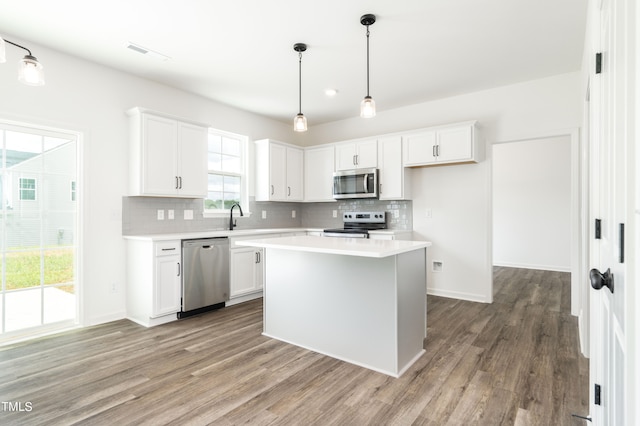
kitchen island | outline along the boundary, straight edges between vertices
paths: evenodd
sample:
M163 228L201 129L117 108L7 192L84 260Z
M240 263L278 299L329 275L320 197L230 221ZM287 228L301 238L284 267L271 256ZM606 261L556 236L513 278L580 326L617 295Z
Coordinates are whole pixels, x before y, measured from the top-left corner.
M432 244L424 241L379 240L302 236L240 241L238 245L265 248L267 258L264 297L264 335L396 377L408 369L424 352L423 345L426 334L426 248Z

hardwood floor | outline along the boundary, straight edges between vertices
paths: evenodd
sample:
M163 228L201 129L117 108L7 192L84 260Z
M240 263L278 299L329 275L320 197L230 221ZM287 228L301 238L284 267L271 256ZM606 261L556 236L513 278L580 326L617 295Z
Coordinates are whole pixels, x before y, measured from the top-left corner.
M245 303L211 313L148 329L124 320L0 348L0 424L49 425L87 424L104 425L206 425L269 424L316 425L583 425L582 421L570 418L571 413L588 414L588 361L578 353L577 320L570 315L570 275L563 273L505 268L494 268L494 304L485 304L428 296L428 331L425 354L399 380L262 336L262 300Z

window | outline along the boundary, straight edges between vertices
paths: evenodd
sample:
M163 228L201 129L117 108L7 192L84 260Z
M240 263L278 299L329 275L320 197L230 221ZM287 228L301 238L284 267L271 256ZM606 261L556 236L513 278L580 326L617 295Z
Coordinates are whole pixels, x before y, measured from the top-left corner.
M246 167L247 138L243 136L210 129L208 139L208 194L204 202L204 213L209 216L222 213L226 214L231 206L235 203L247 204L248 199Z
M35 201L36 199L36 178L19 178L19 188L20 200Z

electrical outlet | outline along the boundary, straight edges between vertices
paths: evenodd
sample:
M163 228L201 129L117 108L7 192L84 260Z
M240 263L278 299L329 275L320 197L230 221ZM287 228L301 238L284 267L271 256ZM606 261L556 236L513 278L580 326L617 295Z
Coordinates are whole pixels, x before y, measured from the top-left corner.
M116 282L112 282L110 288L111 293L117 293L118 289L117 283Z
M332 216L333 218L337 218L337 210L333 210L332 212Z
M429 219L433 218L432 217L432 210L431 208L427 208L426 210L425 208L425 217Z
M292 210L291 215L292 218L296 218L296 210Z
M266 219L267 217L267 211L263 210L262 211L262 219Z
M170 220L174 220L175 215L174 210L171 209L167 211L168 219Z
M159 209L158 211L157 209L157 220L164 220L164 210Z
M393 212L393 217L397 219L398 217L399 219L399 211L398 209L394 209Z
M187 209L188 210L184 210L184 220L193 220L193 210Z
M439 260L433 260L432 265L432 271L435 272L442 272L443 270L443 262Z

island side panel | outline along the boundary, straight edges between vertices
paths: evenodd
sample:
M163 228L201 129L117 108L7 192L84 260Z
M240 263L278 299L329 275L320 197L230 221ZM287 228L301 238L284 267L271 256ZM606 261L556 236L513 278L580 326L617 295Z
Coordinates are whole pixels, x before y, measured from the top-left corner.
M398 367L401 373L411 365L418 357L424 353L424 339L426 335L427 301L426 288L426 249L421 249L397 255L398 315Z
M291 343L340 359L388 374L397 376L397 312L395 256L384 258L372 258L319 253L302 252L268 248L264 301L264 335Z

